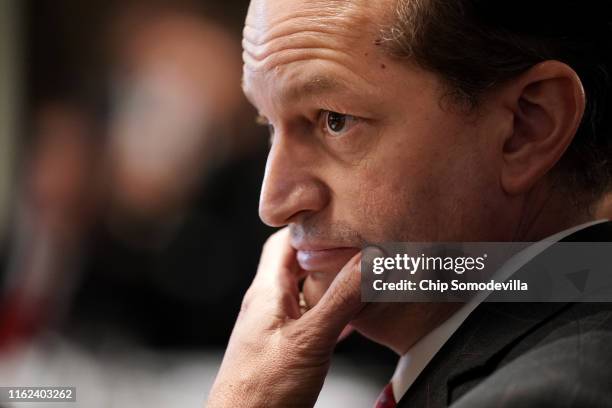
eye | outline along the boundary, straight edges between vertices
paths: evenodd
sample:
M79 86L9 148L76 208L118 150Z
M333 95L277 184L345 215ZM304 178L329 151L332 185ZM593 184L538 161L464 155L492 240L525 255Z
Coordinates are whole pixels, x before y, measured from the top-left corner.
M353 127L357 123L358 119L353 116L331 111L322 111L322 118L325 132L332 136L341 136Z

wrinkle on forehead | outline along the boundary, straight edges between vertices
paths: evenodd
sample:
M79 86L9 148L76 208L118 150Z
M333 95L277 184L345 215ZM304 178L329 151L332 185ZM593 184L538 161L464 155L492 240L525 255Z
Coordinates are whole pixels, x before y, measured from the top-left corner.
M288 20L295 19L303 22L308 25L328 24L330 22L339 22L344 19L349 19L359 15L364 15L363 11L367 9L367 4L365 0L253 0L250 5L246 21L246 26L254 29L264 35L280 24ZM260 40L265 41L265 37Z
M378 27L373 18L376 14L376 7L367 4L366 0L311 0L307 1L281 0L254 0L249 10L243 35L243 56L245 64L251 71L264 70L273 65L283 64L301 59L317 57L333 57L331 50L342 48L347 52L352 43L374 35Z

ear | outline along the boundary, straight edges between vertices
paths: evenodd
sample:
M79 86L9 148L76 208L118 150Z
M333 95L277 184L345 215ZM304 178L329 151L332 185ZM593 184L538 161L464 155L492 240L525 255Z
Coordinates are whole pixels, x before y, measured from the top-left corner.
M508 194L515 195L527 192L550 171L559 160L572 141L582 118L585 107L585 96L581 81L573 69L560 61L546 61L536 65L504 86L502 99L513 115L513 126L503 142L501 178L501 186Z

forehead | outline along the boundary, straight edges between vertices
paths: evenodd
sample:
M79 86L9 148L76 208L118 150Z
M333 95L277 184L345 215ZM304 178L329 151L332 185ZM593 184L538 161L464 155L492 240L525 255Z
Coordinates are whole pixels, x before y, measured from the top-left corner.
M280 26L286 23L299 22L315 26L320 26L331 22L344 23L357 22L368 15L370 11L377 9L376 5L368 4L368 0L252 0L249 7L246 23L247 27L265 32L271 28Z
M320 63L331 62L342 64L348 58L362 58L368 54L355 55L374 43L379 38L384 24L394 9L395 0L253 0L250 5L243 34L245 89L248 93L249 79L257 75L278 74L281 67L296 62L309 62L316 61ZM321 77L313 81L325 85L330 85L330 81Z
M243 34L245 45L256 55L258 50L254 46L266 46L267 51L279 48L271 46L274 41L289 37L297 39L307 36L336 36L350 38L363 38L365 34L372 34L380 30L384 21L390 16L394 9L395 0L252 0L249 7Z

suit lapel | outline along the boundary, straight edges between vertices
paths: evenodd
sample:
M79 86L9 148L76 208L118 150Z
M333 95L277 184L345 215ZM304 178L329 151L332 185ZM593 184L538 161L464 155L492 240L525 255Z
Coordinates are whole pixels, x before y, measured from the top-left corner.
M400 401L397 407L446 406L459 397L476 382L492 373L519 341L566 308L568 304L551 303L545 304L513 303L483 303L475 310L436 355Z

